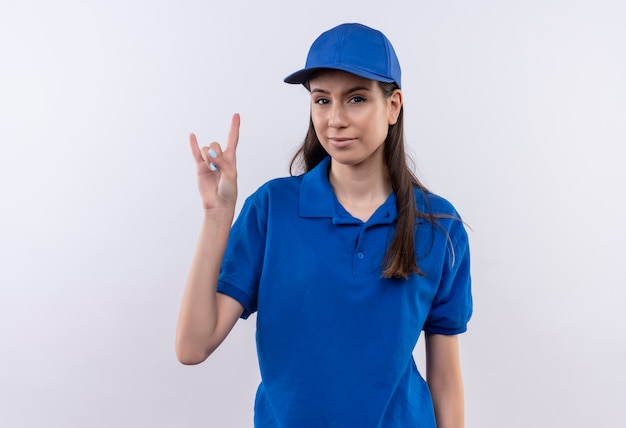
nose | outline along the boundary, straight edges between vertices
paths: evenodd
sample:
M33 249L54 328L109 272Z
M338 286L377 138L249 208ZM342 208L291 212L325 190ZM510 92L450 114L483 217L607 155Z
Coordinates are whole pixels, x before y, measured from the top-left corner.
M347 120L343 106L339 103L333 103L329 110L329 120L328 118L329 127L336 128L342 128L347 126Z

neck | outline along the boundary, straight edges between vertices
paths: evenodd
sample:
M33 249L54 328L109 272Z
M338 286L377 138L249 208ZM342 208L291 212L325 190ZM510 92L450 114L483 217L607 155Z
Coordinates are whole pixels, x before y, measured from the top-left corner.
M379 206L383 204L392 192L392 188L388 172L383 162L378 162L355 165L344 165L332 160L329 175L329 180L337 198L344 208L353 216L365 222Z

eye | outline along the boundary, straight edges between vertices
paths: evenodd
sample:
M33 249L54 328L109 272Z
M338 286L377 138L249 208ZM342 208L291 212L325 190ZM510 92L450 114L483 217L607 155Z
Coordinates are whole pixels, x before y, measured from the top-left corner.
M358 96L354 96L348 101L351 103L358 103L366 101L366 100L364 97L360 96L356 95Z
M329 100L325 98L321 97L316 99L315 98L314 103L317 104L324 105L329 103Z

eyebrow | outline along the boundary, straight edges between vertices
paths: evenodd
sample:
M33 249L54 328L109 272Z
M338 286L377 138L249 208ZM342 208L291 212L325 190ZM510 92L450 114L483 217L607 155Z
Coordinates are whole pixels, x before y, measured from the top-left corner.
M371 89L365 86L356 86L344 91L344 95L359 91L370 91ZM315 89L311 89L311 94L316 93L329 94L330 92L324 89L320 88L313 88Z

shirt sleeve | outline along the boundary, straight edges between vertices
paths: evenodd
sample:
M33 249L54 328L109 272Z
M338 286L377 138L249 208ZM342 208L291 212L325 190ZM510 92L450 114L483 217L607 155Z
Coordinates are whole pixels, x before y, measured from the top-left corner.
M241 318L246 319L257 310L258 285L260 280L264 257L266 237L266 218L256 196L252 195L245 202L236 221L230 231L218 281L217 291L233 298L242 304L244 311Z
M454 219L446 237L448 241L446 248L441 279L436 295L423 328L424 332L439 334L452 335L462 333L467 330L467 324L471 317L473 309L473 302L471 289L470 258L469 246L467 233L460 220Z

